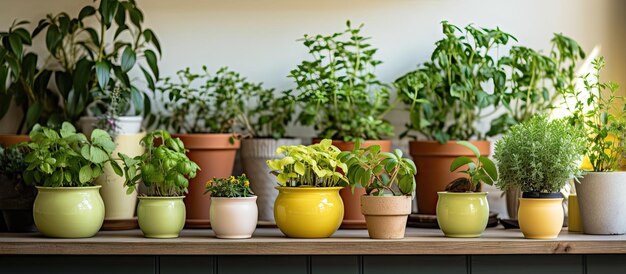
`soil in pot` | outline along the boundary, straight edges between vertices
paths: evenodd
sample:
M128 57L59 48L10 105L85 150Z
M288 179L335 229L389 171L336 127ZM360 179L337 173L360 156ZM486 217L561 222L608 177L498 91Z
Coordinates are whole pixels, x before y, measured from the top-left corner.
M419 214L436 214L436 209L438 197L438 192L444 191L447 184L457 178L458 174L449 171L450 165L454 159L460 156L467 156L471 158L473 156L472 152L463 146L458 144L454 141L450 141L445 144L441 144L435 141L409 141L410 153L417 167L416 182L416 197ZM482 155L486 156L490 154L490 141L469 141L478 148Z
M552 239L557 238L562 228L564 220L564 211L562 205L563 199L561 193L548 193L524 192L520 201L520 205L518 215L518 220L520 228L525 238L534 239Z
M277 186L276 177L270 173L271 169L267 165L267 161L278 157L275 150L280 146L301 145L301 139L278 139L260 138L258 139L245 139L241 140L241 145L240 152L243 171L249 179L252 190L257 196L258 214L258 218L259 224L271 225L275 225L273 211L275 199L278 195L278 190L274 189Z
M344 213L344 218L341 225L341 228L348 229L360 229L367 228L365 217L361 212L361 199L360 197L366 194L365 189L358 187L354 189L354 194L348 186L340 191L340 195L343 201L345 210ZM386 152L392 152L392 144L391 140L366 140L361 143L361 147L368 147L372 145L378 145L381 147L381 151ZM346 142L338 140L333 140L331 143L342 151L353 151L355 144L354 142ZM318 143L323 139L319 139L313 139L313 143Z
M211 200L209 194L204 195L206 182L214 177L221 178L226 178L232 175L236 152L240 145L240 140L234 140L234 144L229 143L233 134L173 134L172 137L181 139L188 151L186 156L200 166L201 170L198 172L196 177L190 180L189 185L189 191L184 201L187 210L186 215L185 227L190 228L206 228L210 227L210 208Z
M411 212L411 208L412 196L371 196L365 195L360 197L362 214L365 216L369 236L373 239L400 239L404 238L406 225L408 216Z

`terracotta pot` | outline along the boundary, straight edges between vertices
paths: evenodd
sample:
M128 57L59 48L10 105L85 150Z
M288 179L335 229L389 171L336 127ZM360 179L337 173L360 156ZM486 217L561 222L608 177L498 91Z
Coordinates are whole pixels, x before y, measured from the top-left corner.
M454 159L460 156L466 156L470 157L474 155L470 150L454 141L450 141L445 144L441 144L435 141L409 141L410 153L417 167L416 182L416 196L419 214L436 214L436 208L438 196L437 193L445 190L445 186L455 179L461 176L458 173L449 171L450 165ZM477 147L483 156L488 156L490 153L490 141L471 141L471 143Z
M361 212L361 201L360 197L366 194L365 189L358 187L354 189L354 194L348 186L339 192L344 204L344 218L340 227L346 229L344 228L362 229L367 228L365 217ZM361 147L367 147L378 144L381 148L381 151L386 152L392 152L392 145L391 140L366 140L361 143ZM355 144L354 142L346 142L338 140L333 140L331 143L342 151L353 151ZM313 139L313 143L319 143L322 139L317 138Z
M127 187L124 186L124 178L115 174L109 162L104 167L104 172L94 183L102 186L100 193L105 205L105 225L109 222L116 220L131 220L134 218L137 201L137 191L127 194ZM115 139L117 147L113 153L117 158L118 152L125 154L130 157L132 157L143 154L145 150L139 141L145 136L145 133L139 133L137 134L118 134ZM121 166L123 161L117 160ZM132 226L127 229L133 229Z
M233 145L228 140L234 135L230 134L173 134L172 137L176 138L180 138L188 150L187 155L190 159L200 166L201 170L198 172L196 177L190 180L189 187L189 191L184 201L186 208L186 216L185 227L190 228L206 228L210 227L210 208L211 200L209 194L204 195L206 182L214 177L221 178L231 177L236 153L240 146L240 141L236 139Z
M369 237L375 239L400 239L404 238L406 225L408 216L411 212L411 206L412 196L371 196L365 195L360 197L361 207L361 213L365 216Z
M20 135L4 134L0 134L0 145L7 147L23 142L27 142L31 140L30 139L29 135Z
M270 174L271 169L267 166L266 161L271 159L275 159L280 156L276 155L276 150L279 146L288 145L297 145L301 144L301 139L280 139L259 138L255 139L243 139L241 142L240 154L243 171L249 179L252 190L257 196L258 214L258 220L264 222L271 224L275 224L273 212L274 204L276 198L278 194L278 190L274 189L277 185L276 176Z
M220 197L211 197L212 205L210 209L211 226L217 238L236 239L240 239L251 238L256 228L258 216L257 200L257 196L250 197L238 197L234 198Z

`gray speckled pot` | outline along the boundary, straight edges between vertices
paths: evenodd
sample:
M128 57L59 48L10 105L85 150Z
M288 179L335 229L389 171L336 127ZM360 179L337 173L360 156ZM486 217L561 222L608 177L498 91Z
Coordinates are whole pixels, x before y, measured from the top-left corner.
M612 235L626 233L626 172L589 172L576 184L576 190L578 197L580 211L583 227L583 232L587 234Z
M242 139L240 148L242 168L249 179L252 190L258 197L257 201L258 209L258 220L275 223L273 211L274 205L278 192L274 187L278 185L275 176L270 173L270 168L266 166L266 161L270 159L274 159L278 157L275 152L279 146L288 145L297 145L301 144L301 139Z

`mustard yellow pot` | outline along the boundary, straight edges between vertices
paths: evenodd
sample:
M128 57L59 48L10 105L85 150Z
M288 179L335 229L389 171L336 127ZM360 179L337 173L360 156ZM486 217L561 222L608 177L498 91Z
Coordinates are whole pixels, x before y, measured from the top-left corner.
M38 193L34 202L33 211L34 222L40 232L47 237L68 238L85 238L94 236L100 229L103 223L105 214L104 204L99 192L100 186L94 186L92 187L37 187Z
M183 201L184 196L176 197L152 197L140 196L137 210L138 224L145 237L152 238L174 238L178 237L180 232L184 227L186 215L186 210Z
M438 198L436 210L437 220L440 228L447 237L460 237L464 238L479 237L485 229L487 225L489 216L489 207L487 199L487 192L438 192Z
M557 238L562 228L564 219L564 212L562 206L563 198L519 198L520 204L518 214L518 221L522 232L525 238L534 239L552 239Z
M274 205L274 216L278 227L287 237L300 238L323 238L330 237L339 227L343 219L344 211L344 206L338 191L343 187L275 187L279 192Z

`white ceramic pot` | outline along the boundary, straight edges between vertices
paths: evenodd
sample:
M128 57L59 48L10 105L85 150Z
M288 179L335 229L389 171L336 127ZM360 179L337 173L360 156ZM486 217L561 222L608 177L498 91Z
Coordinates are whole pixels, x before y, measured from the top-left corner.
M231 198L219 197L211 197L210 218L211 227L217 237L221 238L238 239L251 237L256 228L258 215L257 200L256 196L250 197Z
M117 118L117 134L136 134L141 131L141 127L143 120L142 116L122 116ZM77 123L81 130L86 136L90 136L92 131L97 127L98 119L97 117L84 116L79 119Z
M587 234L613 235L626 233L626 172L588 172L584 177L580 179L580 183L575 183L583 228L583 232Z
M100 192L105 204L105 220L128 220L134 217L137 200L137 190L127 195L127 187L124 186L124 178L116 175L108 162L105 166L103 175L97 178L94 184L102 186ZM113 154L116 159L119 151L131 157L144 154L144 147L139 143L146 133L140 133L136 134L118 134L115 138L117 147ZM119 165L123 165L122 161L118 160Z
M241 142L240 154L244 173L246 174L250 181L250 186L252 190L258 197L257 203L259 208L259 221L275 223L273 211L275 202L278 192L275 188L277 186L276 177L270 173L271 169L267 166L266 161L271 159L275 159L280 156L276 155L276 149L280 146L297 145L301 144L301 139L243 139Z

